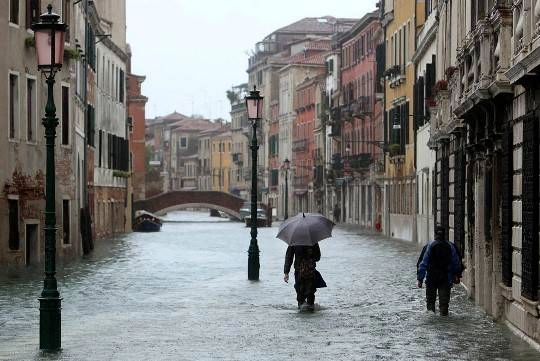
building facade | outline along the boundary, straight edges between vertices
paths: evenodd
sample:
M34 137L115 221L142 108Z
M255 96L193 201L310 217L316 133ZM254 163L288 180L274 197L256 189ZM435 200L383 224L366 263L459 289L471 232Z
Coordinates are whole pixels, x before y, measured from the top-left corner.
M90 148L88 154L89 175L94 174L89 184L90 206L92 211L94 235L99 238L131 230L131 199L128 179L130 170L127 113L126 81L128 57L125 36L126 13L125 1L117 1L112 7L99 2L89 2L94 11L90 14L95 17L92 21L96 38L102 38L95 46L95 53L87 55L90 63L94 63L95 73L93 84L94 93L90 100L87 117L88 137L87 142Z
M305 78L295 89L294 106L296 116L293 122L292 162L292 184L294 191L292 195L293 201L293 215L302 212L314 212L314 207L313 186L314 164L313 157L315 149L314 129L315 121L317 115L316 106L316 95L320 77Z
M417 241L422 244L427 244L434 236L434 221L433 192L435 188L435 165L436 153L430 140L432 126L430 108L434 103L433 89L436 79L437 55L437 44L436 37L438 32L437 9L437 1L432 1L425 4L426 21L418 31L416 38L417 46L412 58L415 68L415 75L414 98L412 111L416 143L415 161L416 177L415 201L416 205L416 229Z
M256 45L255 54L249 59L248 72L248 81L249 89L256 85L266 99L263 112L264 121L261 126L263 143L259 150L259 156L261 168L262 188L261 200L276 209L278 218L282 218L284 213L283 201L285 197L284 186L285 172L280 171L281 166L286 158L291 159L292 145L292 121L294 117L293 100L296 85L304 79L304 75L298 80L293 82L291 78L292 73L283 73L282 69L291 63L292 58L302 56L305 47L311 43L310 38L328 37L336 31L342 31L351 27L354 23L354 19L340 19L327 16L318 18L305 18L281 28L273 32ZM270 154L269 148L269 132L272 131L272 142L277 144L280 154ZM314 48L307 48L303 57L307 58L313 55ZM276 173L280 184L276 186L275 182ZM278 112L278 122L275 117L276 107ZM281 103L282 99L286 103L284 107ZM272 118L274 124L269 123Z
M375 36L380 30L380 22L377 11L367 14L350 30L337 38L340 49L340 87L338 91L338 103L333 106L333 120L339 124L339 131L334 138L339 142L337 153L333 153L333 164L336 165L338 187L342 186L341 198L338 202L344 221L368 227L374 227L376 219L382 216L382 203L380 178L384 158L382 140L377 132L382 124L382 99L376 96L377 90L377 71L376 52L378 43Z
M211 142L211 169L212 189L213 191L230 192L231 184L232 147L232 139L230 130L226 127L219 132L219 133L212 137Z
M232 152L231 179L231 193L236 195L246 200L249 200L251 186L247 180L248 173L250 175L251 163L250 137L250 124L247 115L247 111L244 99L245 94L244 89L247 91L247 83L245 87L240 87L241 91L237 93L238 95L236 99L231 105L231 130Z
M128 52L129 59L127 71L127 94L128 116L128 124L130 131L130 158L131 178L133 189L133 199L136 200L146 199L146 181L145 183L146 171L145 122L145 108L148 98L141 93L142 84L146 78L145 76L133 74L131 70L131 49Z
M382 7L382 24L385 32L384 41L386 47L385 96L385 141L387 145L388 157L386 157L384 195L385 199L384 216L384 230L386 235L397 238L416 241L416 226L415 222L416 212L415 192L416 188L415 149L414 115L412 111L415 71L411 58L415 50L416 28L423 25L425 15L423 7L424 3L411 0L387 0Z
M39 20L39 15L45 12L46 4L30 1L3 1L0 5L0 41L3 45L5 56L0 57L0 81L6 85L0 88L0 109L5 110L4 134L0 138L0 148L4 156L0 160L0 227L0 264L9 265L27 265L43 261L44 249L44 235L43 231L45 199L45 147L44 128L41 123L47 97L47 90L38 71L32 32L30 28L32 23ZM75 127L73 103L74 91L71 74L75 72L76 60L66 56L62 70L56 74L56 79L54 99L59 120L55 152L56 164L56 208L58 229L56 246L59 259L69 258L82 254L81 238L78 229L78 212L80 205L76 184L77 164L75 141ZM71 26L72 10L70 1L51 1L54 10L67 24ZM66 48L70 50L76 49L73 34L66 34Z

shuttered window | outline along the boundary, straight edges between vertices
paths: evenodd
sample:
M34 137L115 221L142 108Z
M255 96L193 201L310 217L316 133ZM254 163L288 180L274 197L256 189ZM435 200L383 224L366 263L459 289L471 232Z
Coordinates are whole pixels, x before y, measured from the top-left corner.
M26 0L26 28L30 28L32 24L39 21L40 9L40 0Z
M8 199L9 226L9 250L19 250L20 246L19 229L19 209L18 200L12 199Z

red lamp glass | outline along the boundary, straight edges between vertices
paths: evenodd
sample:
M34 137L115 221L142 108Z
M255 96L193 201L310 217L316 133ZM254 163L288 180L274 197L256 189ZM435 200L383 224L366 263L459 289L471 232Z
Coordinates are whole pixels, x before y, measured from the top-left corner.
M49 4L47 8L49 12L40 15L40 22L32 24L31 28L34 32L35 38L35 44L37 56L38 68L43 71L53 71L58 70L62 67L64 51L64 39L67 28L66 24L59 22L60 16L52 12L52 6Z
M261 119L263 110L263 98L258 90L256 90L256 86L254 86L254 90L250 91L250 95L245 97L248 115L248 119L252 120Z

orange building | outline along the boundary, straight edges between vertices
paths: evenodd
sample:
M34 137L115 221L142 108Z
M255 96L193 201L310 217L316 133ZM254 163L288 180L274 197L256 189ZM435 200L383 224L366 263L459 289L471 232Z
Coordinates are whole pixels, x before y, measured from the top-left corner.
M314 129L315 119L317 115L316 108L316 100L317 88L323 80L322 76L321 77L307 78L297 86L294 104L296 115L293 125L292 161L293 163L293 182L294 190L293 207L294 213L299 212L313 212L315 207L313 196L314 162L313 156L315 149Z
M145 108L148 98L141 94L141 86L145 79L145 76L132 74L131 69L131 51L128 50L129 59L128 63L127 86L127 93L128 117L130 124L130 132L129 136L130 150L130 159L131 165L133 194L134 200L145 199L146 195L145 179L146 169L145 132Z

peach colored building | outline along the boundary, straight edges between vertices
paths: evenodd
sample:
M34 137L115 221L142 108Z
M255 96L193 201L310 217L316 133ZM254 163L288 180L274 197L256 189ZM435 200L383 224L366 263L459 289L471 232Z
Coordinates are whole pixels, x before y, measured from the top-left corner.
M130 123L130 156L132 176L131 179L132 183L134 200L145 199L145 182L146 166L145 135L145 108L148 98L141 94L141 86L146 77L140 75L136 75L131 72L131 51L128 47L128 54L129 58L127 80L127 94L128 116Z

